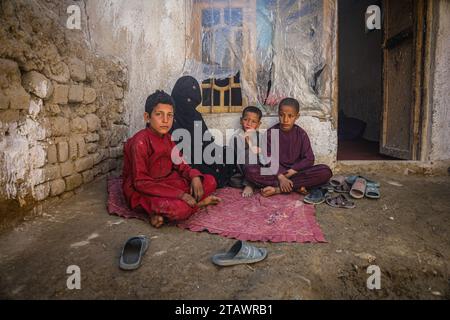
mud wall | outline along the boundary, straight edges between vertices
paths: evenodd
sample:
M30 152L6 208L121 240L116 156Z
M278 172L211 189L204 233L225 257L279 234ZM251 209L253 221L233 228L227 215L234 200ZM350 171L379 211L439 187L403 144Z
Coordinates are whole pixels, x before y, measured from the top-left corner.
M51 197L70 195L82 185L118 167L122 153L122 142L128 134L128 125L124 118L123 92L127 87L125 66L111 59L98 56L90 49L84 33L79 30L69 30L65 25L68 5L76 3L83 10L83 1L63 1L5 0L0 2L0 188L0 201L17 200L22 206Z
M439 1L435 3L438 7L438 25L437 29L434 68L434 74L432 74L433 81L432 98L432 117L431 140L431 149L430 160L450 160L450 94L449 90L450 76L450 43L449 39L450 31L450 1Z

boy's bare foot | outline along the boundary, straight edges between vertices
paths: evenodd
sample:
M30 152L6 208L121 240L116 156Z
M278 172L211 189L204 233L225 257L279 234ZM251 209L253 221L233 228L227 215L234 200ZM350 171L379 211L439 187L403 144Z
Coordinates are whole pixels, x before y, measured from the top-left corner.
M153 227L158 228L160 228L163 224L164 222L164 218L162 216L156 215L152 215L150 219L150 223Z
M261 193L263 197L267 197L272 196L276 194L280 194L281 192L279 187L275 187L269 186L261 190Z
M245 187L242 193L242 197L246 197L244 198L250 197L252 196L254 191L252 187L250 186L245 186Z
M308 195L309 193L306 188L302 186L302 187L297 190L297 192L303 195Z
M197 206L200 208L205 207L209 205L214 205L218 204L221 200L220 198L211 195L207 197L201 201L197 203Z

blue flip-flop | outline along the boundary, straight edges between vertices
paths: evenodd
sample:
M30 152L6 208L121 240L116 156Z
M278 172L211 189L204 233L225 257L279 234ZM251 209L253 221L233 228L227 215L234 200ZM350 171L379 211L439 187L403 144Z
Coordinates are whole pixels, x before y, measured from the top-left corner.
M315 204L315 205L323 203L325 200L325 194L323 193L328 193L326 189L318 188L311 190L309 194L304 197L303 201L306 203L311 204Z
M379 188L380 188L379 184L368 182L367 182L365 194L365 197L375 199L379 199L380 197L380 192Z
M240 264L246 264L255 263L261 261L267 257L267 250L264 248L258 248L253 246L249 244L244 241L239 240L232 246L228 252L215 254L212 258L213 263L219 266L230 266Z
M132 237L127 240L122 250L122 251L119 263L119 267L124 270L133 270L137 269L141 265L143 256L148 248L149 242L148 238L142 234L138 236Z

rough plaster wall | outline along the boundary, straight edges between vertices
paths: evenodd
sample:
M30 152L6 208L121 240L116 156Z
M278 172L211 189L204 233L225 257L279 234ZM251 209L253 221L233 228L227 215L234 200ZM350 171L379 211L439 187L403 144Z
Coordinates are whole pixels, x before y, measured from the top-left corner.
M105 174L119 165L122 151L121 143L129 131L122 118L124 108L122 101L126 70L119 64L109 59L103 59L87 48L83 32L66 29L67 7L74 1L48 0L2 0L0 6L0 213L5 200L16 200L21 206L51 197L64 196L72 193L83 184L91 181L97 176Z
M119 57L126 63L129 73L129 89L125 96L125 103L129 118L130 130L129 135L133 134L144 127L143 116L143 107L147 96L156 89L163 89L169 92L182 71L185 58L185 1L175 0L159 1L137 0L103 0L101 1L87 1L86 10L89 17L89 26L91 37L91 44L98 52Z
M318 118L309 116L301 116L297 123L300 126L307 132L310 138L313 150L316 157L316 163L325 163L333 167L336 159L337 141L337 134L330 121L320 121ZM231 114L216 114L212 115L205 115L204 117L207 125L214 135L214 131L211 129L216 129L220 131L222 135L222 142L228 143L226 135L226 129L232 128L236 129L240 127L239 120L241 115ZM267 116L262 119L261 129L268 129L279 121L277 116ZM215 135L216 141L220 144L221 141L217 135Z
M450 76L450 42L449 38L450 32L450 1L439 1L439 23L438 32L436 37L435 68L434 77L433 100L432 133L431 142L432 140L432 151L430 156L431 160L450 160L450 94L449 90Z

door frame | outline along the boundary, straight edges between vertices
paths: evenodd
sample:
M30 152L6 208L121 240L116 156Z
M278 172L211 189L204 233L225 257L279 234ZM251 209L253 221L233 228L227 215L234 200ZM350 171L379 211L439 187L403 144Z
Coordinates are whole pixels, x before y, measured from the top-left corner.
M429 152L431 146L432 96L433 81L432 74L434 68L436 35L438 24L436 17L438 17L438 7L434 1L428 1L422 0L426 11L426 16L421 16L419 12L416 12L416 20L421 20L423 28L423 37L418 51L418 42L415 43L416 52L421 52L420 67L420 77L417 77L417 66L414 79L414 89L416 96L415 103L419 103L418 108L418 117L415 119L418 123L416 132L412 133L416 138L415 148L413 148L413 159L399 161L427 161ZM332 125L336 131L336 137L338 130L339 98L339 38L338 1L346 1L344 0L331 1L334 3L335 21L336 21L335 30L335 51L333 67L333 72L331 94L332 108L331 106ZM337 161L337 148L335 161ZM380 160L371 160L375 162ZM338 139L336 138L338 147ZM385 24L382 24L383 29Z

